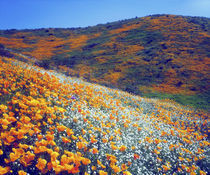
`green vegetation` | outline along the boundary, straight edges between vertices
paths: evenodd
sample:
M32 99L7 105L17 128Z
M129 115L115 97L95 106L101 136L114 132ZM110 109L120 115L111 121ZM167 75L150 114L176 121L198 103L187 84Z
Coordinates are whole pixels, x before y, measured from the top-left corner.
M177 102L181 104L186 106L190 106L196 109L203 109L208 111L209 109L209 103L210 95L208 94L198 94L189 96L180 94L173 94L161 93L155 92L157 93L149 93L141 94L144 96L150 98L167 99L172 99L172 100Z

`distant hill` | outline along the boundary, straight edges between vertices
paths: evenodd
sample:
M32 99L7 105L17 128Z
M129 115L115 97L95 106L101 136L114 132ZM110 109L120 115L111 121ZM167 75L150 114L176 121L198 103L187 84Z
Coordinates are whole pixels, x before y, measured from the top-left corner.
M119 88L132 93L149 97L170 98L180 103L200 108L209 109L209 83L210 43L210 19L202 17L190 17L170 15L155 15L144 17L125 20L104 24L100 24L96 26L83 28L70 28L68 29L56 28L25 30L0 30L0 54L4 56L9 56L28 61L32 61L37 65L41 66L47 69L56 69L67 75L82 77L88 81L101 84L106 86Z

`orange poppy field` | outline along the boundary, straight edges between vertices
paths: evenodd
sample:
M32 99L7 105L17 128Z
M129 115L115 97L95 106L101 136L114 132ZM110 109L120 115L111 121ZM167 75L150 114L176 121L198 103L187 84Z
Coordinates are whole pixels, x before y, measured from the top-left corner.
M181 106L170 100L162 100L142 98L117 89L113 89L94 84L88 83L80 79L69 77L53 71L48 71L39 67L21 62L10 58L2 57L0 60L0 113L0 175L28 175L45 174L49 175L60 174L78 174L121 175L139 174L182 175L186 174L195 175L205 175L209 173L208 160L209 147L208 134L208 114L188 107Z

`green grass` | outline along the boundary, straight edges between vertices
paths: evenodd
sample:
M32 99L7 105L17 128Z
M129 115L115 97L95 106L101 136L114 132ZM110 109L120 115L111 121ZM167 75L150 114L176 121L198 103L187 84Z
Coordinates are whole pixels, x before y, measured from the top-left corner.
M208 111L210 107L209 105L210 101L209 103L210 94L208 93L199 94L195 95L184 95L178 94L174 95L174 94L161 93L155 92L157 93L147 93L143 94L143 96L151 98L166 99L171 99L180 104L183 105L192 107L196 109L202 109Z

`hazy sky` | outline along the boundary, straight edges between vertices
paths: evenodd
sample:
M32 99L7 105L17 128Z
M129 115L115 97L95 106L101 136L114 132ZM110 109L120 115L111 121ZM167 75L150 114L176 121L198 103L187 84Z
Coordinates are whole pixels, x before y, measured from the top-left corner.
M83 27L106 23L109 22L136 17L141 17L154 14L171 14L193 16L197 16L210 17L210 0L0 0L0 29L26 29L37 28L60 27L64 28L73 27Z

